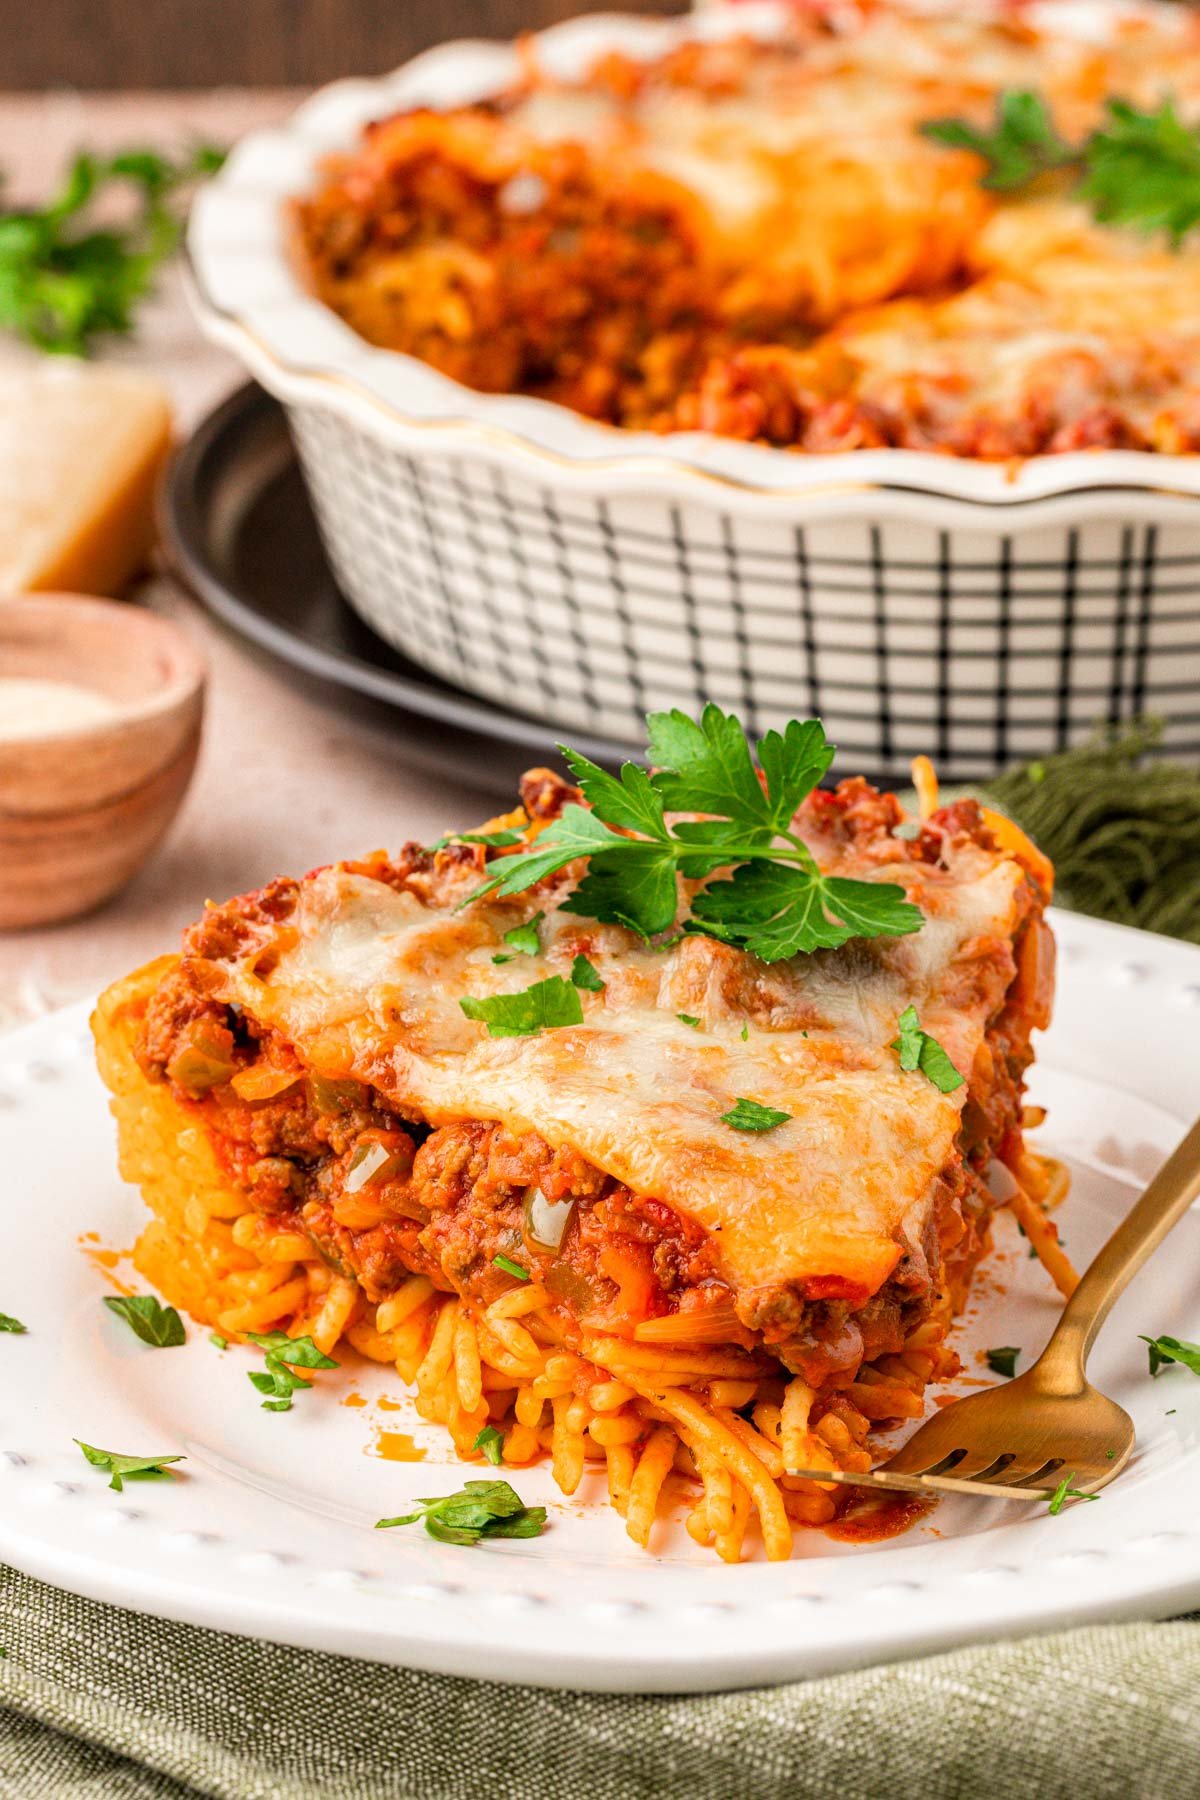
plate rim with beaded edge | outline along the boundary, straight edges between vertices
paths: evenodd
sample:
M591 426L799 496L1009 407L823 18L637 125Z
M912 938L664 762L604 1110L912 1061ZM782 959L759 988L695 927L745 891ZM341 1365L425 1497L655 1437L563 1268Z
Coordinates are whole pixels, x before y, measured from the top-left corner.
M449 1674L603 1691L685 1692L779 1682L1087 1621L1170 1616L1200 1603L1200 1381L1178 1366L1151 1380L1140 1333L1200 1337L1200 1207L1192 1209L1118 1302L1092 1354L1091 1377L1134 1414L1139 1440L1134 1461L1097 1501L1062 1510L954 1497L901 1537L858 1548L803 1531L790 1563L724 1565L669 1519L656 1526L649 1553L635 1548L603 1494L603 1475L588 1475L575 1501L559 1495L545 1466L510 1474L524 1501L549 1506L550 1527L540 1538L468 1548L437 1543L417 1526L377 1533L370 1527L417 1495L451 1491L468 1475L440 1430L419 1420L395 1374L349 1358L285 1414L264 1413L246 1377L256 1362L249 1348L215 1349L205 1328L189 1323L186 1347L152 1351L100 1302L121 1278L146 1291L124 1256L145 1216L139 1195L118 1180L107 1100L91 1061L86 1005L73 1006L0 1037L1 1310L24 1320L28 1333L0 1335L0 1560L57 1586L163 1618ZM1074 1183L1060 1226L1076 1264L1087 1262L1195 1113L1200 1084L1200 948L1071 914L1055 914L1062 956L1056 1022L1041 1038L1029 1094L1049 1110L1034 1142L1070 1160ZM1003 1217L957 1344L968 1383L989 1379L983 1347L1019 1343L1025 1367L1057 1318L1057 1298ZM185 1454L178 1479L130 1483L118 1495L82 1457L72 1439L139 1454Z

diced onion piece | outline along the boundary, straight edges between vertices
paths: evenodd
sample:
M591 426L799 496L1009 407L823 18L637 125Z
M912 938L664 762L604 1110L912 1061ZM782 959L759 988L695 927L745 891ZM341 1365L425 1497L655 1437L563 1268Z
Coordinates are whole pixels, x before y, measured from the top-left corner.
M1004 1163L994 1158L989 1164L986 1174L986 1184L990 1193L997 1203L1001 1205L1007 1204L1019 1191L1019 1185L1012 1173Z
M540 1188L535 1186L527 1190L523 1207L524 1236L529 1244L539 1250L558 1252L576 1204L573 1197L561 1202L550 1202Z
M233 1076L230 1084L239 1097L250 1102L263 1102L279 1096L297 1085L300 1079L300 1074L265 1065L257 1065L240 1071Z
M352 1155L344 1185L345 1192L357 1193L366 1186L406 1171L408 1159L404 1154L393 1149L381 1141L364 1139L358 1143Z

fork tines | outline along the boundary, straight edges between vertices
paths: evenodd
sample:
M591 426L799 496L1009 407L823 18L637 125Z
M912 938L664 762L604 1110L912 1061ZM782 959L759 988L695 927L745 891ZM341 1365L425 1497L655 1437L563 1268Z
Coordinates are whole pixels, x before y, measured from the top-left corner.
M789 1474L820 1482L835 1482L872 1489L926 1494L931 1490L963 1493L987 1498L1032 1501L1044 1501L1053 1497L1054 1488L1009 1486L997 1481L978 1479L957 1479L950 1473L942 1475L912 1475L881 1469L863 1472L803 1468L788 1470Z

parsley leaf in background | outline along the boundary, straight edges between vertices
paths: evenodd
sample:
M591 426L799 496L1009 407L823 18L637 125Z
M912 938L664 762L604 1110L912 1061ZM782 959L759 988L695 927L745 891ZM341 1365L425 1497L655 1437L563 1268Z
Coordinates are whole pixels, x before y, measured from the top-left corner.
M889 1046L898 1051L901 1068L909 1072L920 1071L944 1094L952 1093L964 1084L964 1079L940 1044L920 1027L916 1008L910 1004L898 1019L899 1036Z
M563 746L563 751L590 809L569 804L528 852L508 857L469 898L521 892L578 859L588 859L588 870L561 907L564 912L623 926L650 940L670 930L680 909L679 876L698 882L727 867L733 878L697 892L685 930L722 939L768 962L821 947L835 947L853 938L903 935L921 928L923 916L898 885L824 876L807 844L791 829L797 808L829 769L834 753L818 720L792 721L783 733L768 732L753 750L738 719L709 704L698 722L677 711L648 715L649 757L660 766L653 775L628 762L615 777ZM669 823L667 811L720 815Z
M560 976L552 976L514 994L502 994L484 998L466 997L459 999L460 1008L468 1018L485 1024L490 1036L497 1038L533 1035L547 1028L575 1025L583 1022L582 1006L575 986Z
M981 185L1004 192L1017 192L1051 170L1069 171L1074 176L1073 196L1089 203L1097 222L1131 227L1146 233L1164 231L1174 248L1200 221L1200 133L1180 119L1171 100L1164 100L1155 111L1144 111L1117 96L1107 99L1105 121L1078 146L1060 138L1044 101L1035 93L1011 90L999 95L993 129L981 130L962 118L935 119L920 125L922 135L952 148L972 150L989 165Z
M504 1441L504 1436L495 1426L487 1425L480 1430L472 1446L475 1450L480 1451L493 1466L501 1466Z
M25 1334L28 1329L21 1321L7 1314L0 1313L0 1333Z
M767 1131L787 1121L792 1117L789 1113L765 1106L753 1100L739 1097L733 1108L721 1116L722 1121L737 1130L755 1132Z
M1020 1347L1006 1346L987 1349L985 1354L988 1367L994 1372L1010 1379L1015 1377L1017 1361L1021 1353Z
M126 334L132 329L134 309L150 290L158 266L177 246L182 226L177 203L184 188L220 167L225 153L210 146L199 146L177 161L148 150L127 151L104 159L85 152L77 156L57 197L42 209L14 209L0 213L0 325L49 352L85 355L102 333ZM91 211L98 198L106 199L114 188L133 192L132 214L115 223L98 223Z
M461 1490L449 1496L419 1499L415 1503L418 1510L400 1516L379 1520L375 1529L387 1529L421 1521L430 1535L443 1542L474 1545L486 1538L525 1538L540 1535L546 1524L546 1508L526 1507L509 1484L502 1480L466 1482Z
M280 1412L292 1409L294 1392L312 1387L313 1383L295 1374L294 1369L331 1369L339 1367L338 1362L321 1353L310 1336L291 1338L280 1329L265 1334L247 1333L247 1338L265 1351L266 1371L250 1371L247 1377L259 1393L267 1396L262 1403L263 1409Z
M1142 1336L1140 1340L1148 1344L1149 1372L1152 1377L1157 1376L1163 1368L1171 1364L1179 1364L1188 1369L1194 1374L1200 1375L1200 1345L1167 1335L1154 1338Z
M140 1340L153 1347L177 1347L186 1343L186 1332L179 1314L175 1308L163 1305L154 1295L104 1296L104 1305L125 1321Z
M1086 170L1078 193L1090 202L1096 217L1100 222L1132 226L1145 232L1164 230L1175 248L1200 219L1200 137L1178 118L1171 100L1165 100L1157 112L1142 113L1121 99L1109 99L1107 122L1093 134L1086 148Z
M125 1479L147 1479L168 1475L167 1466L186 1459L180 1454L145 1457L132 1456L100 1449L76 1439L75 1441L86 1459L91 1465L111 1475L109 1487L118 1492L122 1491Z
M597 993L604 991L606 984L596 968L585 955L579 954L574 958L570 978L573 985L580 990Z
M1012 191L1029 183L1039 175L1071 161L1075 152L1058 134L1046 104L1037 93L1009 90L998 95L993 129L984 131L961 119L944 118L927 121L919 127L923 136L949 147L971 150L987 162L988 170L981 185L997 191Z

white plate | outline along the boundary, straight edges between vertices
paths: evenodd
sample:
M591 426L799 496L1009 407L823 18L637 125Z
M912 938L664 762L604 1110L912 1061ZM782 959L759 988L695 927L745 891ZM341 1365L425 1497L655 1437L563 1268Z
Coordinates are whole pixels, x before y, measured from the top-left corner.
M141 1224L140 1200L114 1176L112 1129L89 1055L85 1008L70 1009L0 1040L0 1309L26 1321L28 1336L0 1336L0 1559L59 1586L161 1616L380 1660L460 1674L595 1689L686 1691L789 1679L979 1639L1101 1618L1163 1616L1200 1602L1200 1382L1178 1367L1151 1382L1139 1333L1200 1338L1200 1213L1193 1211L1115 1309L1092 1359L1094 1379L1133 1414L1140 1439L1134 1462L1100 1500L1048 1517L1045 1507L954 1500L905 1537L853 1550L805 1532L790 1564L725 1566L668 1522L648 1555L633 1547L590 1474L577 1501L565 1503L542 1468L513 1476L523 1499L550 1505L552 1527L540 1539L468 1549L438 1544L417 1528L374 1534L374 1519L401 1512L410 1496L450 1491L465 1476L439 1431L415 1419L397 1377L351 1359L283 1415L262 1412L245 1374L258 1360L247 1350L216 1351L197 1327L182 1350L145 1349L99 1302L113 1280L105 1250L129 1248ZM1060 1217L1069 1252L1085 1263L1200 1105L1200 950L1072 916L1058 917L1064 960L1059 1009L1031 1089L1052 1111L1041 1140L1073 1161L1075 1188ZM1058 1309L1043 1274L1002 1219L1000 1252L983 1275L958 1345L971 1379L981 1378L977 1354L986 1345L1020 1344L1026 1361L1042 1345ZM116 1495L73 1447L73 1437L123 1452L186 1453L183 1479L132 1484ZM380 1429L409 1433L427 1453L419 1465L369 1454Z

